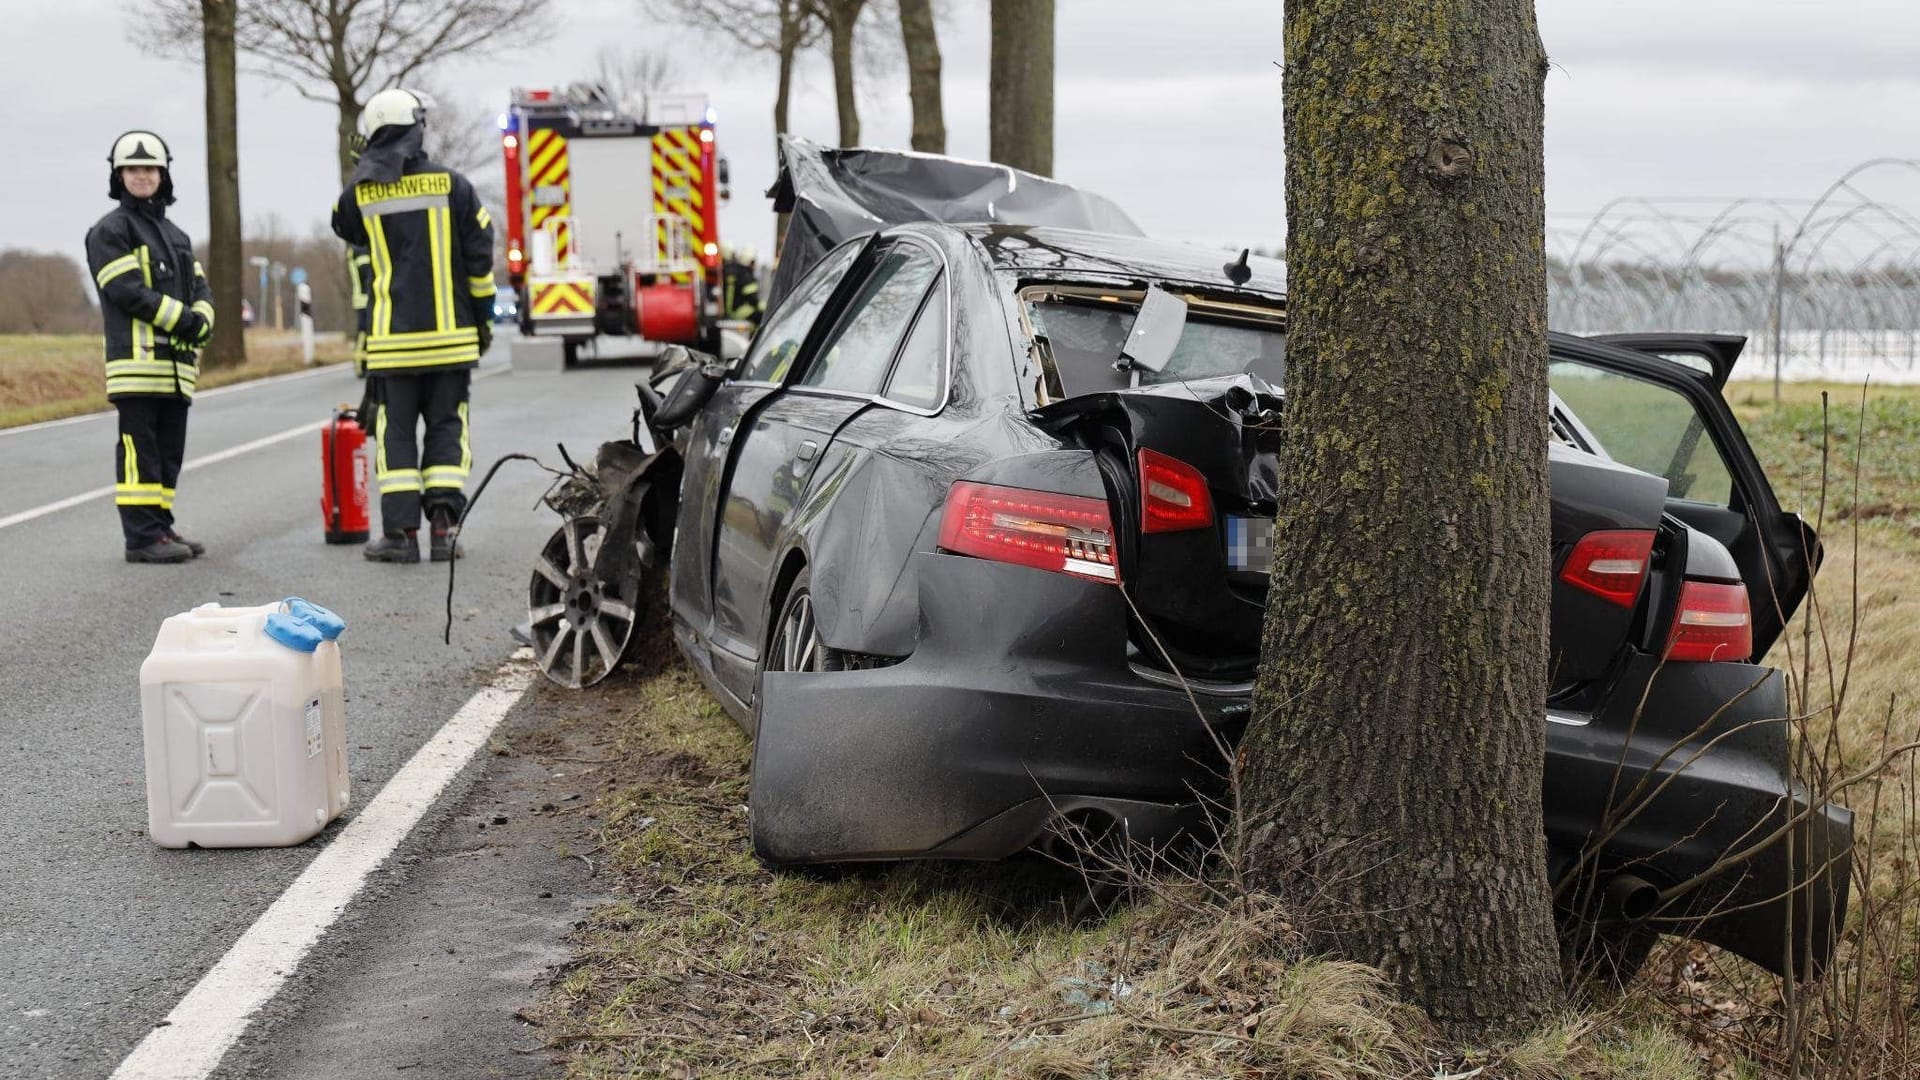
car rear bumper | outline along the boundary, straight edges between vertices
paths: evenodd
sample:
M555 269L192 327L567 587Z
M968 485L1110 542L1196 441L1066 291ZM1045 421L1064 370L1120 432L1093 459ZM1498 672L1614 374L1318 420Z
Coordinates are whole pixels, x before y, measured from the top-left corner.
M895 666L860 671L765 675L753 777L755 834L760 856L775 862L843 861L921 856L997 859L1019 851L1043 834L1054 811L1096 810L1112 814L1142 840L1156 841L1201 818L1202 801L1223 789L1228 749L1244 724L1249 705L1245 695L1189 695L1139 678L1126 664L1128 613L1120 590L1058 574L959 556L925 553L914 556L922 616L916 652Z
M902 663L872 670L765 675L752 785L755 845L761 858L780 864L934 857L993 859L1013 854L1044 837L1059 818L1095 814L1149 845L1202 825L1223 791L1231 751L1251 711L1249 694L1194 692L1143 677L1127 664L1129 611L1120 590L1073 577L960 556L922 553L913 557L921 608L918 646ZM1593 840L1605 853L1580 867L1597 878L1630 871L1665 889L1689 881L1731 855L1746 854L1705 887L1671 899L1659 913L1661 929L1709 939L1781 971L1790 934L1799 939L1796 964L1825 962L1846 904L1851 815L1839 807L1809 808L1789 793L1784 701L1778 672L1736 663L1655 666L1644 657L1629 664L1599 715L1560 714L1548 728L1546 820L1549 843L1566 865Z

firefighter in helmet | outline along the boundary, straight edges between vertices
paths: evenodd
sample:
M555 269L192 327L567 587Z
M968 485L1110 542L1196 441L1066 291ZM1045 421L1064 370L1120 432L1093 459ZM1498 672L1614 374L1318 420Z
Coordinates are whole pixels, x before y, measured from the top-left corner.
M730 249L723 261L724 310L728 319L750 322L756 330L764 310L759 287L755 248L748 244L741 244Z
M332 229L351 246L366 246L370 257L365 370L379 387L372 421L383 535L366 547L366 557L376 562L419 562L418 532L423 510L430 526L431 559L444 562L457 556L452 529L465 505L464 486L472 466L468 403L472 369L491 344L493 285L491 220L465 176L429 160L423 146L428 103L415 92L396 88L373 94L362 111L361 125L368 142L333 210ZM416 430L424 420L424 441L416 440Z
M90 228L85 241L89 268L98 288L104 333L107 395L119 414L115 494L128 563L180 563L203 554L206 548L176 532L172 510L185 449L187 417L197 378L196 355L212 336L215 315L211 291L186 233L166 218L166 207L175 201L169 146L152 131L134 130L117 137L110 150L109 196L120 204Z

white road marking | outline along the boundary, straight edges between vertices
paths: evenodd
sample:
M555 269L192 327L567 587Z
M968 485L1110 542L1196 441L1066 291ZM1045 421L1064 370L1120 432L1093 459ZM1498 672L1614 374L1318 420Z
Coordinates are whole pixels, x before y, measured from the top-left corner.
M372 802L322 852L119 1066L111 1080L199 1080L210 1075L246 1028L253 1014L273 997L375 871L388 858L526 692L536 675L523 648L394 775Z
M328 419L306 424L258 439L186 462L182 467L183 473L221 462L270 445L317 431L332 421ZM0 518L0 529L12 526L81 504L93 499L113 494L114 485L106 485L55 502Z

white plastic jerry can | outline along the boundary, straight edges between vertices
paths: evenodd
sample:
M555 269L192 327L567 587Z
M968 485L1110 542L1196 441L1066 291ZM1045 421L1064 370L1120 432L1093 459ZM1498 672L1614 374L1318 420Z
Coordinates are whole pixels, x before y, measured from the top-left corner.
M343 676L337 637L345 624L336 616L301 599L257 607L223 608L211 603L165 619L140 673L150 836L160 847L288 846L309 840L346 809L350 795L345 748Z

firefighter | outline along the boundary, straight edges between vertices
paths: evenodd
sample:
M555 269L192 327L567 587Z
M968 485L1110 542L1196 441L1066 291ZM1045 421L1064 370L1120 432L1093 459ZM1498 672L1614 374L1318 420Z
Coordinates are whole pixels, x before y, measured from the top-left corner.
M724 260L722 270L724 294L723 308L728 319L749 322L756 330L763 313L755 251L751 245L743 244L731 249Z
M166 218L166 207L175 201L168 144L152 131L134 130L117 137L110 150L109 196L120 204L91 227L85 238L88 264L98 288L105 340L106 390L119 415L115 495L125 541L125 560L134 563L181 563L205 553L204 546L177 533L172 508L185 449L187 417L197 378L196 354L212 336L215 315L211 291L187 235Z
M418 531L424 509L430 528L432 560L445 562L457 556L451 530L465 505L464 485L471 468L469 389L472 370L492 342L492 221L465 176L430 161L423 148L427 106L419 95L397 87L374 94L363 109L362 124L368 143L333 210L332 229L351 246L366 246L371 257L365 369L379 389L372 423L383 532L364 552L373 562L419 562ZM416 428L425 421L424 443L416 441Z

